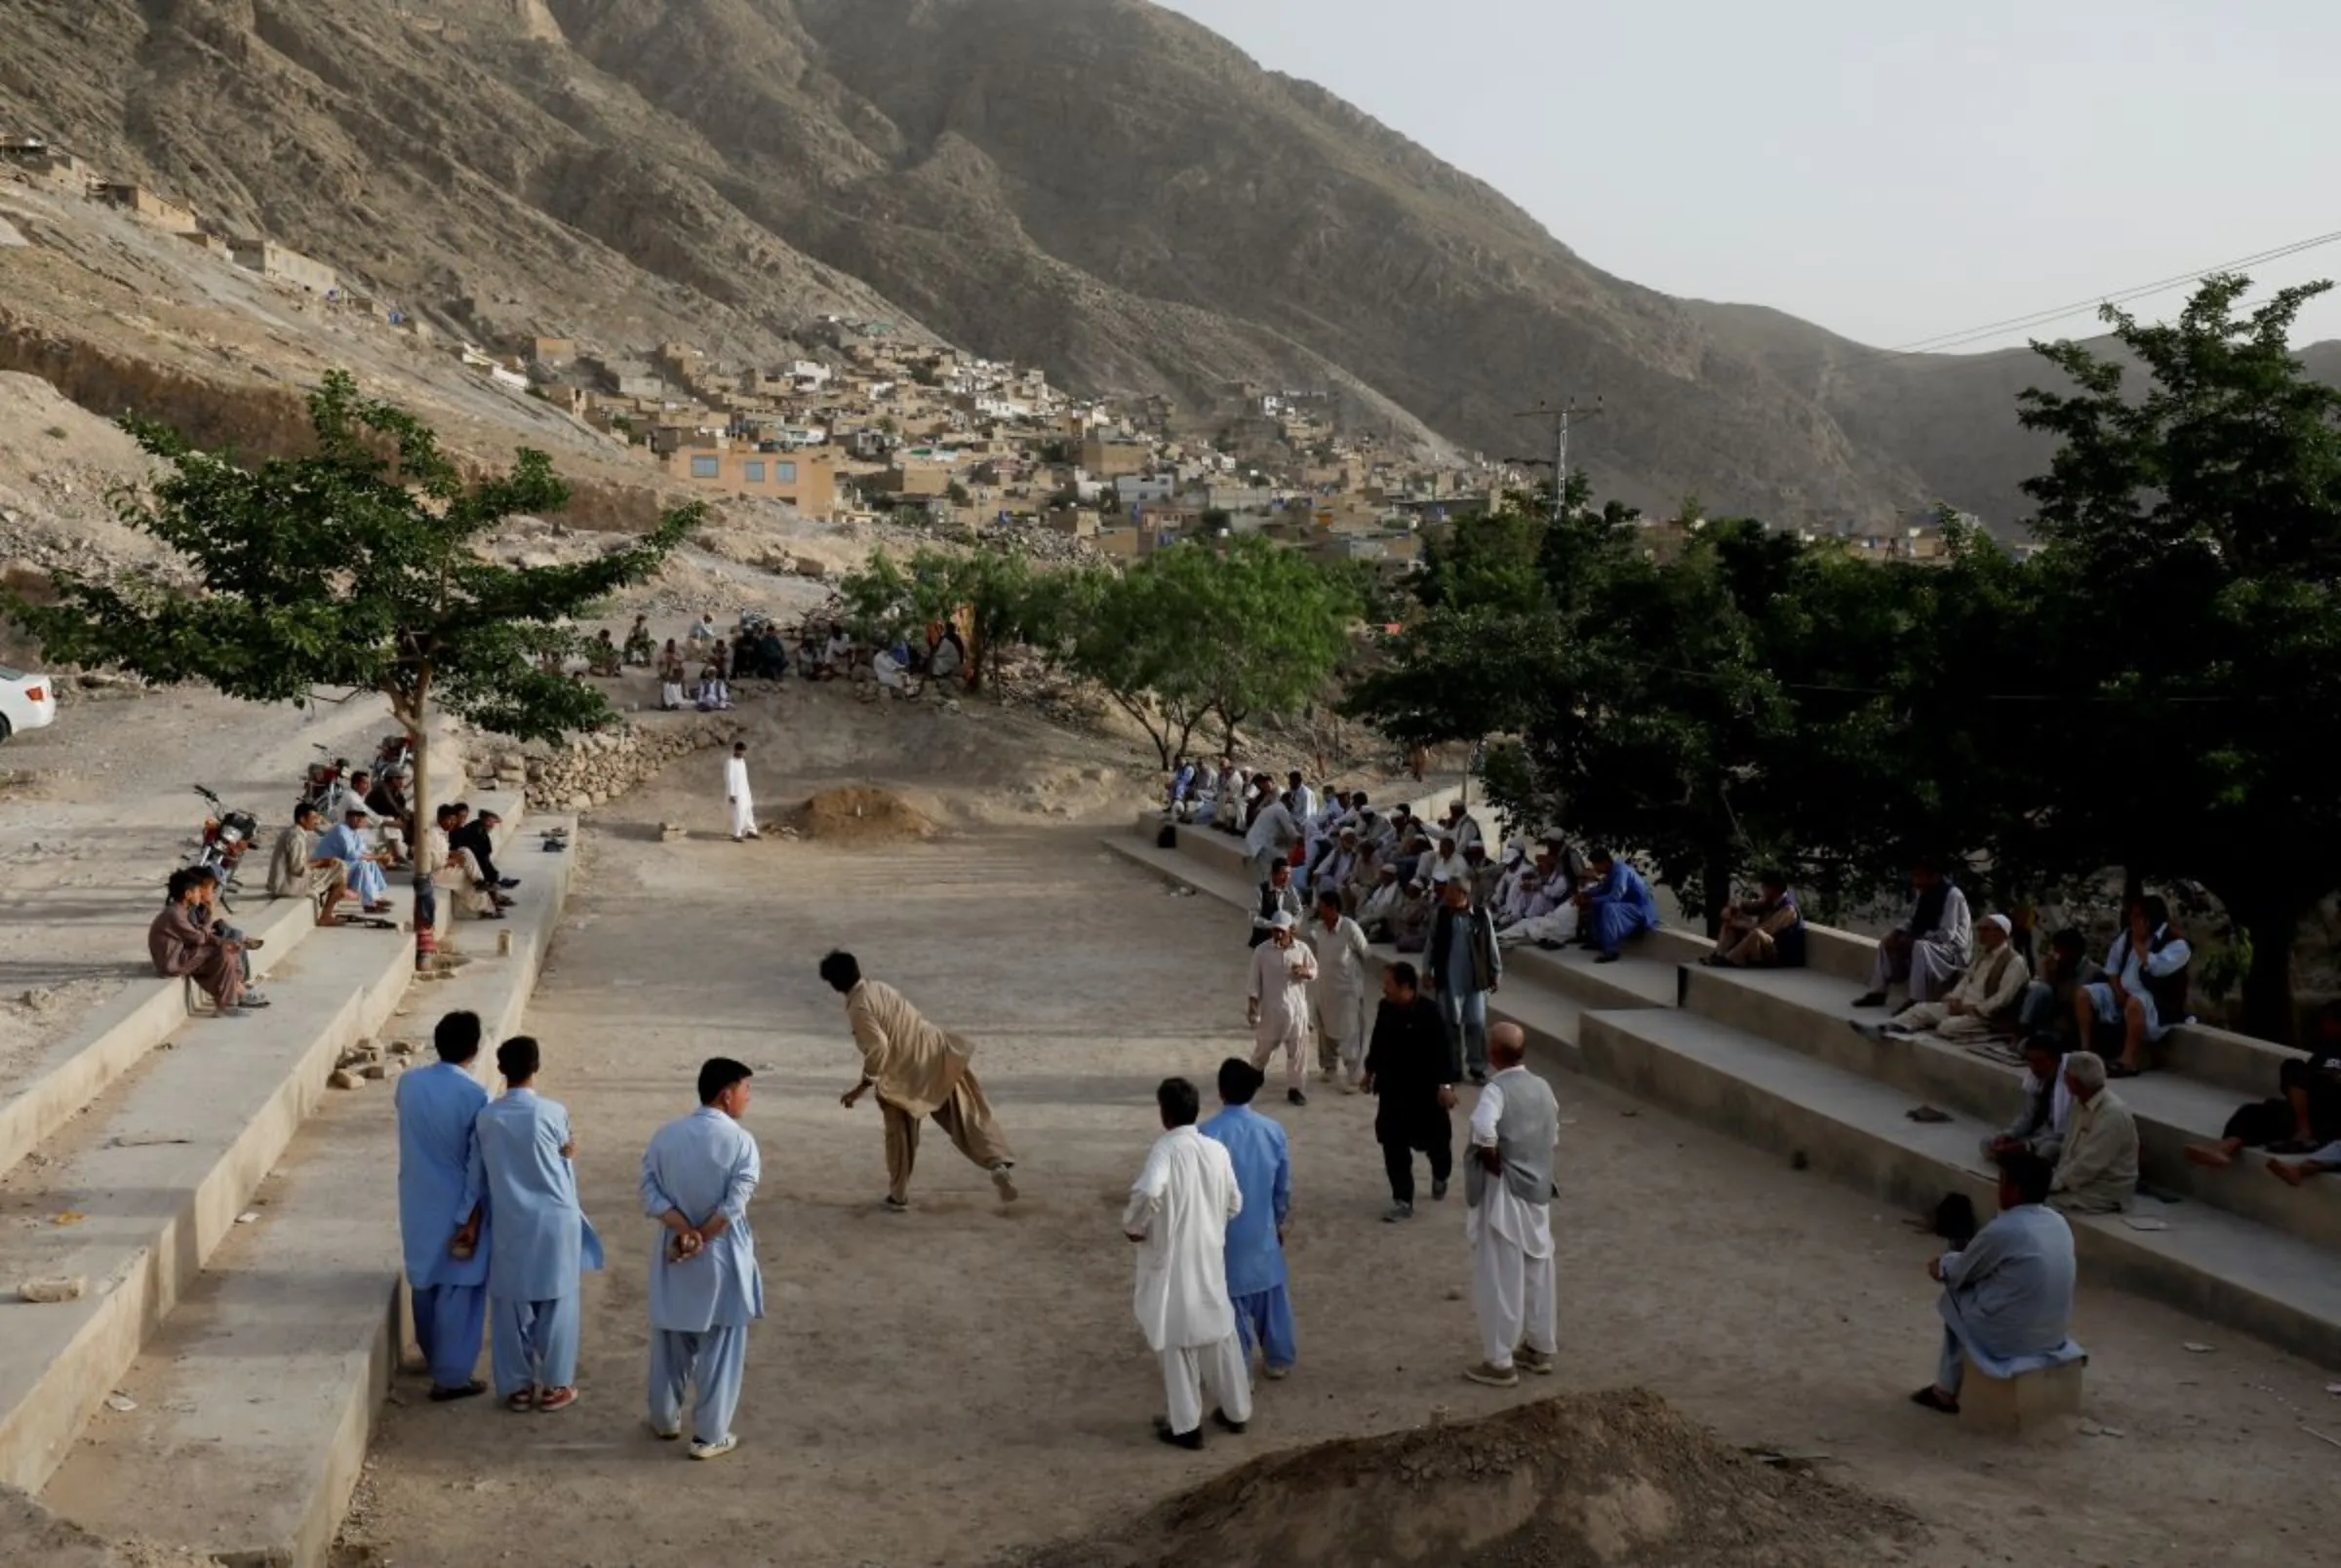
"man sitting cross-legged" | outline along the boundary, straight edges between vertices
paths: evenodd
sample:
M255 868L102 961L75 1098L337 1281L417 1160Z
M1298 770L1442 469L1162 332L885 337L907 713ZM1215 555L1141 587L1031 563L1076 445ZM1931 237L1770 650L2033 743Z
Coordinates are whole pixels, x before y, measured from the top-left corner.
M2184 1152L2187 1158L2200 1165L2225 1168L2244 1147L2261 1146L2276 1155L2308 1155L2341 1139L2341 1000L2328 1000L2318 1011L2315 1038L2305 1058L2283 1061L2279 1068L2279 1097L2243 1105L2228 1119L2218 1144L2190 1146Z
M1913 1402L1939 1412L1956 1415L1966 1360L1993 1377L2007 1378L2076 1359L2081 1353L2069 1336L2076 1271L2073 1236L2066 1219L2046 1206L2052 1176L2046 1160L2016 1149L1998 1155L2000 1214L1964 1247L1929 1261L1928 1275L1944 1286L1936 1308L1945 1325L1935 1381L1912 1394Z
M2012 922L2006 915L1993 914L1977 924L1974 934L1981 950L1943 1001L1914 1003L1884 1025L1853 1024L1855 1029L1874 1038L1934 1033L1946 1039L1973 1039L2014 1030L2018 1010L2031 971L2011 942Z

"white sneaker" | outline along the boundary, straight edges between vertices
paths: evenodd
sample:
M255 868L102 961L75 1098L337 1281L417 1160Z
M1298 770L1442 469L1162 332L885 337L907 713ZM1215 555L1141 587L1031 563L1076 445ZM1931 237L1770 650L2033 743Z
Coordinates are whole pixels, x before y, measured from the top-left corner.
M720 1458L734 1451L739 1444L735 1435L728 1434L713 1442L693 1441L689 1449L689 1457L695 1461L706 1461Z

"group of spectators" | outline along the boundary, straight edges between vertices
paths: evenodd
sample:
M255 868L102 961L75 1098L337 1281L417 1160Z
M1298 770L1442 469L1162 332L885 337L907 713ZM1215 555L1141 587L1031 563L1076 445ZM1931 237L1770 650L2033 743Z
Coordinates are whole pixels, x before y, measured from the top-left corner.
M724 711L734 706L731 685L735 680L782 680L792 673L815 683L853 678L862 670L883 692L912 696L916 679L947 679L963 674L969 655L962 632L947 619L928 627L923 647L905 638L864 649L838 621L806 620L792 649L777 625L763 616L747 615L729 638L717 628L713 609L702 611L684 637L656 644L644 615L638 615L621 646L605 628L589 646L588 668L597 677L617 677L629 666L655 667L660 686L661 710Z

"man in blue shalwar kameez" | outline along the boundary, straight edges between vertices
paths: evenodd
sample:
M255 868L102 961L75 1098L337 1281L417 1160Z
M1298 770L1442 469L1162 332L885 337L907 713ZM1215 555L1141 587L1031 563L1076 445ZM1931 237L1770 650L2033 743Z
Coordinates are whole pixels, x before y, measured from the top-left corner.
M488 1251L492 1362L497 1395L512 1410L559 1411L575 1403L580 1314L579 1273L603 1267L603 1244L577 1202L568 1113L562 1105L537 1096L532 1084L541 1063L538 1043L531 1037L516 1037L498 1045L496 1059L507 1092L480 1111L467 1189L467 1208L484 1198L495 1223Z
M474 1377L485 1332L488 1259L477 1250L478 1226L465 1196L478 1117L490 1097L468 1068L478 1055L483 1030L477 1013L456 1010L441 1018L433 1034L438 1062L400 1076L394 1094L399 1144L397 1186L405 1269L409 1283L417 1340L430 1368L432 1400L445 1402L483 1393L487 1386ZM459 1231L472 1238L457 1247Z
M1290 1205L1290 1169L1287 1134L1280 1124L1252 1110L1250 1104L1265 1075L1241 1058L1225 1059L1218 1074L1218 1091L1225 1108L1197 1130L1227 1149L1243 1200L1243 1210L1226 1226L1225 1260L1227 1286L1247 1360L1257 1346L1267 1378L1280 1380L1290 1372L1296 1358L1295 1333L1281 1237Z
M1600 952L1596 961L1606 963L1618 961L1620 944L1632 934L1657 929L1661 922L1653 895L1646 880L1634 868L1614 858L1607 850L1595 849L1589 857L1588 870L1594 882L1577 895L1584 938Z
M1930 1262L1928 1274L1944 1286L1937 1306L1944 1327L1935 1382L1912 1393L1913 1402L1943 1413L1957 1413L1965 1363L1971 1360L1985 1375L2004 1380L2086 1357L2069 1337L2076 1273L2073 1235L2065 1218L2046 1204L2056 1167L2029 1150L2015 1149L1998 1155L2001 1213L1964 1247Z
M749 1323L764 1315L764 1292L746 1209L761 1177L757 1140L739 1124L750 1098L750 1069L737 1061L719 1057L704 1062L697 1078L698 1110L658 1129L643 1157L640 1188L645 1213L662 1226L654 1238L648 1297L650 1327L648 1392L650 1425L661 1439L680 1437L686 1383L695 1387L690 1454L695 1460L716 1459L737 1447L732 1425L743 1379Z

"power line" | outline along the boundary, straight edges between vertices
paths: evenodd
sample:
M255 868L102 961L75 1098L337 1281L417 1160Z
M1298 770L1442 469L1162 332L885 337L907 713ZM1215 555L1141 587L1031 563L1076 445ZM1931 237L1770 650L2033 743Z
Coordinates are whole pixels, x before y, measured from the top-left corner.
M1947 352L2015 331L2025 331L2082 314L2092 313L2107 304L2121 304L2193 283L2209 276L2263 264L2341 242L2341 229L2295 241L2258 253L2174 276L1990 324L1944 333L1848 359L1845 364Z

